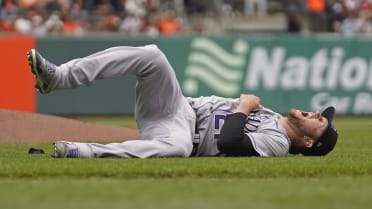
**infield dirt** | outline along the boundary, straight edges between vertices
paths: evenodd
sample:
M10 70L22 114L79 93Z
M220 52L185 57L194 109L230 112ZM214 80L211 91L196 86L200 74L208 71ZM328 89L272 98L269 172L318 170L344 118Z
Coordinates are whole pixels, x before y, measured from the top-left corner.
M0 143L18 143L51 142L58 140L79 141L83 142L92 141L122 141L132 139L139 139L139 132L135 129L122 128L122 127L99 124L91 122L85 122L74 119L50 115L25 112L15 111L0 109Z

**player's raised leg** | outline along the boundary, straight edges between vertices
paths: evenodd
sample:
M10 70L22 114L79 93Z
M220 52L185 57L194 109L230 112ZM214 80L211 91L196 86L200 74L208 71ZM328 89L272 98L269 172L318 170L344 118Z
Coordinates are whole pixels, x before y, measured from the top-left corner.
M149 45L142 47L132 47L122 46L109 48L107 49L82 58L74 59L58 66L47 60L38 52L34 49L31 49L27 54L32 73L43 82L46 82L52 79L55 85L49 86L48 93L52 90L59 89L73 88L90 85L96 80L100 79L120 77L128 74L132 74L138 76L146 76L148 68L156 68L158 55L162 54L158 48L154 45Z

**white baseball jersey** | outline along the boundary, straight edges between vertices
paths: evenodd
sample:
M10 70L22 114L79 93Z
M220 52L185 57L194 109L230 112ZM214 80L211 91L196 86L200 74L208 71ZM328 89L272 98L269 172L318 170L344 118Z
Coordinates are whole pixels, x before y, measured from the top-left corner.
M199 156L205 156L216 155L220 152L217 147L217 141L225 119L227 115L233 113L238 106L238 99L225 98L214 96L209 97L187 98L190 104L196 113L196 128L200 136L199 146L196 155ZM247 118L244 130L245 134L249 136L255 150L263 157L280 156L284 156L288 154L290 146L290 141L285 131L278 120L281 115L266 108L262 108L249 114ZM194 140L199 140L198 137Z

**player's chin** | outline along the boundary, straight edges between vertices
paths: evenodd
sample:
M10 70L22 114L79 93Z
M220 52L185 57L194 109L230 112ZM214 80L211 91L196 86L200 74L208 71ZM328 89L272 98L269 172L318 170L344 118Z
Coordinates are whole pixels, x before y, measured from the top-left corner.
M296 116L297 115L299 111L297 109L291 108L288 113L288 116Z
M289 111L288 115L288 119L292 122L294 123L298 123L301 117L301 112L299 110L292 108Z

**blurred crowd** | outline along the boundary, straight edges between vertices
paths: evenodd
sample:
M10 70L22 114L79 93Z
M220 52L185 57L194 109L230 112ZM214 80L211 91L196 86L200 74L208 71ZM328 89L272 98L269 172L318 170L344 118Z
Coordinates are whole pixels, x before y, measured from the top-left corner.
M128 35L135 35L142 34L150 36L158 36L159 34L170 35L182 32L186 32L186 27L182 28L181 23L177 16L175 11L170 7L165 9L161 8L160 0L0 0L1 4L0 13L0 31L11 32L15 32L25 34L33 34L37 36L44 36L48 34L61 34L77 36L81 35L87 32L115 32L124 33Z
M288 23L287 28L288 32L299 32L304 28L311 32L337 32L347 36L352 36L358 34L372 34L372 0L308 0L304 1L300 0L287 0L286 11Z
M82 35L88 32L115 32L131 36L142 35L154 37L161 35L170 36L176 34L202 33L204 29L201 25L190 25L187 21L187 15L196 14L205 14L212 2L222 3L221 8L227 4L241 2L245 5L240 8L242 13L248 16L252 15L263 16L269 15L269 3L273 0L222 0L218 1L210 0L0 0L0 32L11 32L41 36L56 34L62 34L74 36ZM285 32L298 33L307 30L311 32L332 32L341 33L347 36L364 33L372 33L372 0L284 0L275 2L280 2L287 20L287 27ZM177 10L177 6L182 6L182 14ZM182 5L177 5L180 1Z

